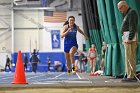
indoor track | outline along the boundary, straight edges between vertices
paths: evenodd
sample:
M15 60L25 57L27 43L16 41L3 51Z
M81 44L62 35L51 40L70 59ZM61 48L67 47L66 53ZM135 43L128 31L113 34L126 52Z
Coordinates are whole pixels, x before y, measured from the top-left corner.
M53 72L39 73L40 72L36 73L32 73L28 72L30 73L25 73L26 75L26 79L29 85L41 84L52 85L54 84L56 86L57 84L58 86L63 84L61 83L66 83L73 84L71 83L84 84L89 84L93 82L91 82L87 79L81 78L78 74L74 75L73 74L69 75L65 72ZM3 85L7 85L11 84L12 80L13 82L14 77L14 73L3 72L1 73L0 74L0 85L5 84Z
M42 73L38 72L35 74L36 73L27 72L26 74L25 72L26 78L26 80L28 84L21 84L20 86L23 87L47 87L45 86L50 87L75 87L73 86L79 87L84 86L88 87L97 86L125 86L123 87L130 86L138 86L136 87L140 86L140 83L138 82L133 82L123 83L122 84L121 79L118 79L114 77L106 76L89 76L89 74L85 73L77 73L76 75L70 74L72 75L68 75L67 72L46 72ZM0 87L19 87L19 85L20 84L12 84L11 82L13 81L14 77L14 73L2 72L0 74Z

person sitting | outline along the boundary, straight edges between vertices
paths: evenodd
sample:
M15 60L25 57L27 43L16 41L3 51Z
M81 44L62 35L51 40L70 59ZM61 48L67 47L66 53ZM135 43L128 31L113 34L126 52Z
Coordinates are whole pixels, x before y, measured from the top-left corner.
M60 72L62 70L61 63L59 61L55 61L54 63L55 69L56 72Z

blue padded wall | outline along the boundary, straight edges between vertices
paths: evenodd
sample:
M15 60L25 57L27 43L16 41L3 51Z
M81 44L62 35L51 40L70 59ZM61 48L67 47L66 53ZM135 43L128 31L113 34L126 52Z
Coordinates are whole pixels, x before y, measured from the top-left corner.
M51 59L51 70L50 71L54 72L55 71L54 66L54 61L58 61L61 62L62 66L61 64L62 70L62 71L66 71L67 70L66 67L65 63L66 65L65 57L63 52L39 52L38 55L41 62L38 64L38 72L47 72L48 71L47 58L48 57L52 58ZM16 64L17 58L18 53L16 52L12 54L12 63L15 64ZM30 73L31 69L31 65L29 62L28 66L28 70ZM28 61L30 58L30 53L28 52L25 53L27 53ZM15 71L15 66L12 66L12 71ZM25 51L23 54L22 52L22 61L24 57L24 55Z

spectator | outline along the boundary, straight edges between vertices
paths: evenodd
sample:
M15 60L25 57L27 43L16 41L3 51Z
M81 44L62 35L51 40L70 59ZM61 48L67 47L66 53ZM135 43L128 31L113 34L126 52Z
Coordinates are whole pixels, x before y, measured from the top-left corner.
M105 53L107 46L105 42L103 42L102 45L102 51L101 49L102 55L102 59L100 67L101 71L104 71L104 63Z
M50 57L47 57L47 61L48 67L48 72L50 72L51 61Z
M90 69L91 73L90 75L91 77L93 73L94 74L96 66L96 64L97 52L94 44L91 44L91 48L89 48L88 57L88 58L90 61Z
M27 55L25 52L24 57L24 68L26 72L27 70L28 60Z
M60 72L62 70L61 63L59 61L55 61L54 63L55 69L56 72Z
M80 72L83 72L84 71L85 63L84 64L85 60L85 56L84 53L81 52L80 55L79 59L80 65Z
M79 65L80 60L79 62L80 52L81 51L77 51L74 55L75 63L75 68L77 72L80 68Z
M137 80L136 73L136 52L138 45L138 16L137 11L136 11L130 7L128 5L126 2L127 1L121 1L117 4L118 6L118 8L120 12L124 14L124 18L121 26L122 39L125 51L125 70L126 76L124 77L127 77L121 80L124 82L130 82L135 81Z
M11 67L10 69L11 63L11 61L8 55L6 55L6 61L5 70L5 72L7 67L8 67L10 72L11 72Z
M35 74L37 70L37 66L40 61L38 57L35 49L34 48L34 52L33 52L31 57L30 60L30 61L32 65L32 70Z

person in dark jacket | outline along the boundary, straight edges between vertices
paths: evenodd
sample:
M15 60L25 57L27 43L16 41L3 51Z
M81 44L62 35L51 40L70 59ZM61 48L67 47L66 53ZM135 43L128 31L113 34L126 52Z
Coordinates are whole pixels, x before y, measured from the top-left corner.
M28 60L26 52L24 55L24 68L26 72L27 70L27 68Z
M50 57L47 57L47 61L48 67L48 72L50 72L51 61Z
M11 62L10 57L9 59L8 55L6 55L6 60L5 71L6 71L7 66L9 69L10 72L11 70L10 66Z
M120 1L118 4L118 8L120 11L120 12L124 14L124 18L121 26L122 39L125 51L125 68L126 78L125 78L121 81L129 81L127 82L131 81L129 82L133 81L136 81L136 77L137 79L136 74L136 51L138 44L138 28L137 30L138 26L138 15L136 11L134 9L130 8L126 2L127 1Z
M32 65L32 70L35 74L37 70L37 66L40 61L37 54L35 50L34 49L34 53L33 51L31 58L30 57L30 61Z
M79 59L80 63L80 72L84 72L82 71L86 72L87 70L87 63L88 59L87 58L83 52L81 52L80 55Z

